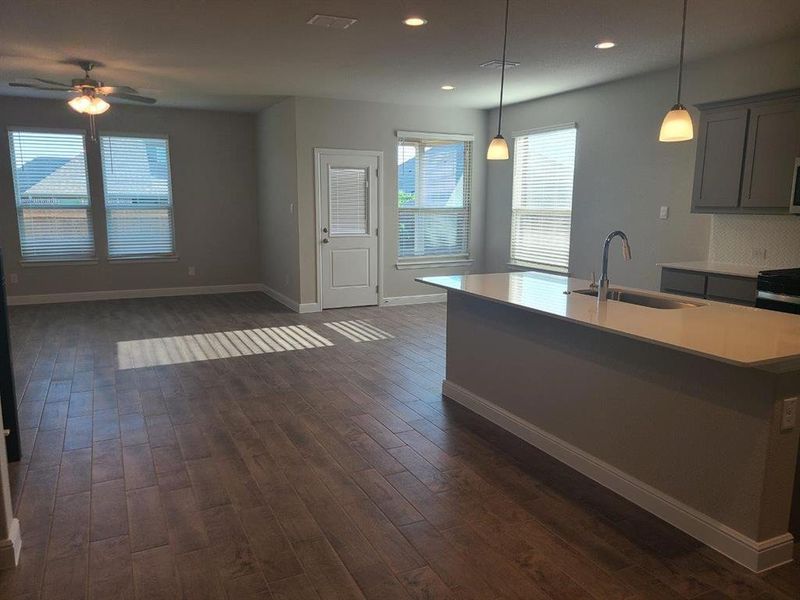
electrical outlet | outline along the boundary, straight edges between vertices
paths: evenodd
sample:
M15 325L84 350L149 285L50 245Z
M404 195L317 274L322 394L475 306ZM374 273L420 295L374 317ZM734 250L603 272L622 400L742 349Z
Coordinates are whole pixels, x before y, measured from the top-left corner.
M17 284L18 282L18 275L15 273L9 273L8 280L10 285L11 284Z
M661 206L660 209L659 218L663 220L668 219L669 217L669 207L667 206Z
M188 275L191 276L195 276L196 274L196 267L194 266L189 266L188 269Z
M783 407L781 425L781 431L789 431L794 429L796 425L797 415L797 407L798 397L791 397L783 400Z
M758 260L762 261L766 260L766 255L767 253L766 248L754 247L752 250L752 258Z

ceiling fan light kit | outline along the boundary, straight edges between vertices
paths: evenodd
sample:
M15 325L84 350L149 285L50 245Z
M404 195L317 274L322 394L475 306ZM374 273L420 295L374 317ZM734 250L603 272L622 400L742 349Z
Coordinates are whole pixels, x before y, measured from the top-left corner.
M102 114L110 108L110 104L101 98L87 94L83 94L68 101L68 105L74 110L79 113L93 115L97 115Z
M136 89L126 86L106 86L100 81L91 78L90 73L97 64L90 61L82 61L77 64L84 70L84 77L80 79L73 79L69 84L38 78L34 78L26 82L12 82L8 85L15 87L22 87L50 91L63 91L77 95L67 101L68 106L73 110L79 113L88 115L92 142L96 140L94 117L108 111L112 107L103 97L120 99L147 104L155 104L155 99L139 95Z

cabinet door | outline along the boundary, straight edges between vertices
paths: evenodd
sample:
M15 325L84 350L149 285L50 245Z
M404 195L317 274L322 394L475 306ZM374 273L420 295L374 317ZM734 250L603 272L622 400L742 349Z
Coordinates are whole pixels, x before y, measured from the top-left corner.
M736 209L739 205L748 118L748 108L706 112L701 115L699 131L692 202L692 211L697 212L714 212L718 209Z
M800 155L800 102L797 101L752 108L751 113L741 199L741 207L746 208L788 212L793 179L795 159Z

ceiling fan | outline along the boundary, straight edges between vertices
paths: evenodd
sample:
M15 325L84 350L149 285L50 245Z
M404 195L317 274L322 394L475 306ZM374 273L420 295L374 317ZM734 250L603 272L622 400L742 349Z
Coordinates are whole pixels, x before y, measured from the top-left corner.
M10 82L9 85L13 87L21 87L49 91L61 91L68 92L75 95L67 103L72 109L79 113L86 114L90 117L90 126L94 140L94 116L105 113L111 106L104 98L111 98L131 101L146 104L153 104L157 101L152 98L139 95L136 89L128 86L105 86L102 82L91 77L90 72L99 64L89 61L77 61L76 65L84 70L84 77L73 79L70 84L39 78L33 78Z

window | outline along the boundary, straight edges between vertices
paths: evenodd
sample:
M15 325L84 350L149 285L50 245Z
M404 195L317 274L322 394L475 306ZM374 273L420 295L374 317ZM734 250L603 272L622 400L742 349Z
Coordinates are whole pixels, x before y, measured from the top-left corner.
M101 136L100 143L105 201L109 258L132 258L170 256L174 254L174 237L168 143L167 139L156 137Z
M514 147L511 258L512 262L564 270L568 269L576 140L576 128L574 124L566 126L532 132L516 137Z
M467 258L469 254L470 207L472 162L472 139L464 136L409 134L398 132L399 139L398 144L398 256L400 260L412 261L417 257Z
M9 130L9 141L22 259L26 261L81 260L94 258L94 245L84 139L83 133L64 133Z

